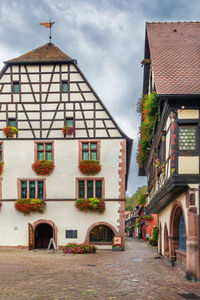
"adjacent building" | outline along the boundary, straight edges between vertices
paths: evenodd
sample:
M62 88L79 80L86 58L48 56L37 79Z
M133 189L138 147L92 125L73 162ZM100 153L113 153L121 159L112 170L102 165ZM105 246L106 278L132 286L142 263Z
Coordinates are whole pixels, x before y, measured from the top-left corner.
M7 61L0 75L0 157L3 170L0 179L0 195L1 199L0 216L0 247L13 247L34 249L48 247L49 239L53 237L57 247L62 247L69 242L93 242L100 248L111 247L114 235L121 238L124 247L125 199L125 193L127 186L132 144L132 140L121 130L88 81L77 65L77 61L68 56L52 43L48 43L17 58ZM105 211L101 213L93 211L83 211L74 206L77 198L85 199L92 198L104 199L105 205ZM88 162L98 160L100 168L91 174L88 169L81 173L80 163L83 159ZM49 176L45 166L39 174L31 167L33 163L38 171L38 161L47 161L53 164L53 171ZM23 201L23 207L25 214L15 208L15 202L20 199L30 199L28 204ZM6 130L7 126L17 129L13 137L9 137ZM41 206L41 201L45 201L46 205L43 213L33 210ZM32 205L32 213L26 213L27 205Z
M162 256L174 263L180 263L185 265L187 279L200 279L200 196L199 192L200 188L200 79L200 22L173 22L171 23L146 23L145 56L142 62L144 69L143 94L145 95L141 101L143 126L141 130L143 137L142 141L148 145L146 151L143 143L139 143L139 149L140 175L147 176L148 186L148 204L145 212L158 214L159 224L159 241L158 250ZM152 115L153 108L148 108L148 103L155 103L155 109L154 116L158 114L156 120ZM147 142L144 138L144 133L149 134L151 130L151 139Z

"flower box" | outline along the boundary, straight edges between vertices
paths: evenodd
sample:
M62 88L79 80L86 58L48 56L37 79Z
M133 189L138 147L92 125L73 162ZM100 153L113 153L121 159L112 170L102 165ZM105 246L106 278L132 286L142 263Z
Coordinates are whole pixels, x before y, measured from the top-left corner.
M33 165L32 163L32 168L38 176L39 175L50 175L53 171L55 167L55 165L53 161L47 160L40 160L36 161Z
M94 244L85 244L83 243L79 244L73 243L69 243L64 247L63 252L67 254L79 254L94 253L96 252L96 248Z
M122 244L112 244L112 251L123 251L124 250L122 246L120 245Z
M20 199L15 202L15 206L16 210L20 211L26 215L32 212L38 212L43 213L45 209L46 205L45 200L43 199Z
M3 132L6 137L9 138L13 138L16 133L18 133L18 129L16 127L10 126L6 126L8 127L3 128Z
M66 135L71 135L75 132L75 128L72 126L67 126L67 125L63 127L62 130L63 134Z
M104 200L95 198L83 199L85 198L79 198L81 199L76 199L75 206L77 208L80 210L85 211L93 211L101 213L103 213L105 209L105 204Z
M101 166L99 161L93 160L84 160L80 161L79 165L79 169L82 174L87 175L94 175L98 174L101 170Z

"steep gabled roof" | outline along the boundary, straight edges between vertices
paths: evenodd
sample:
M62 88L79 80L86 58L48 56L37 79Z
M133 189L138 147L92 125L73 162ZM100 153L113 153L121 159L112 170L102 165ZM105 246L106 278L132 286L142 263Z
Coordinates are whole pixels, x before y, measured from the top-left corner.
M67 61L65 62L70 62L74 61L73 59L64 53L57 47L53 44L52 43L48 43L27 53L23 55L5 62L8 63L27 63L50 62L56 62L63 61L61 62Z
M157 94L161 95L190 94L200 94L200 22L172 22L168 23L146 23L147 39L146 43L149 43L150 55Z

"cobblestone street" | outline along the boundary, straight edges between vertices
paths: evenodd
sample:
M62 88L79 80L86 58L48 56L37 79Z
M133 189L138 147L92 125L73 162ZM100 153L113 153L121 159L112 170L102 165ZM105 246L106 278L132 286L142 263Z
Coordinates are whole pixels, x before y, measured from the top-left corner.
M186 281L184 277L184 272L176 267L171 267L166 264L160 259L154 259L157 254L155 249L138 240L127 238L126 247L126 251L122 252L115 252L99 250L96 254L74 255L65 255L61 252L55 253L45 251L9 250L0 250L0 299L17 299L21 300L26 299L44 300L51 299L67 300L80 299L96 299L100 300L109 299L152 299L156 300L169 299L193 299L180 296L179 294L195 294L200 296L200 283Z

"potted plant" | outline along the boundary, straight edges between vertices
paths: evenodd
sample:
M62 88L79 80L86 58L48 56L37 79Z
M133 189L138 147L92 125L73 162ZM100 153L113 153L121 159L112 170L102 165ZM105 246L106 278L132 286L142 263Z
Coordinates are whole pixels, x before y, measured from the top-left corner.
M123 248L121 244L119 244L113 243L112 246L112 251L123 251Z
M101 166L99 161L95 160L83 160L79 162L79 169L82 174L87 175L94 175L98 174L101 170Z
M32 164L32 168L38 176L39 175L50 175L53 171L55 167L55 165L53 161L47 160L40 160L36 161L36 162Z
M20 211L26 215L31 213L32 212L38 212L43 213L45 209L46 205L45 200L43 199L20 199L15 202L15 206L16 210Z
M62 129L63 134L66 135L72 135L75 131L75 127L71 126L69 126L65 125Z
M82 211L93 211L101 213L103 213L105 209L105 203L103 199L91 198L86 199L82 198L78 198L80 199L76 199L75 206L77 208Z
M18 132L18 129L16 127L10 126L6 126L8 127L3 128L3 132L6 137L9 138L13 138L15 134L19 133Z

